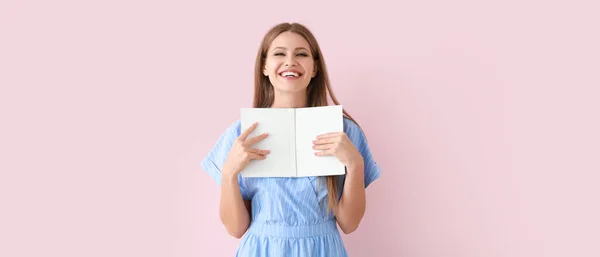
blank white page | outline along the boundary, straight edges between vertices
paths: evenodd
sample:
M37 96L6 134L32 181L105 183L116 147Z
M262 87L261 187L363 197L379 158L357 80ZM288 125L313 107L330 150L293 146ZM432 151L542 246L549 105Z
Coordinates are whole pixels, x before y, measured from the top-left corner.
M315 176L338 175L346 173L344 165L333 156L314 156L315 152L322 150L314 150L312 141L319 135L331 132L343 132L343 119L342 106L339 105L335 106L330 106L303 108L296 109L296 158L297 176L301 177L306 176Z
M294 132L294 110L290 108L241 108L241 128L242 132L256 121L258 125L248 138L254 137L266 132L269 134L264 140L249 147L259 149L270 150L270 152L264 160L251 160L241 173L245 177L291 177L296 175L295 167Z

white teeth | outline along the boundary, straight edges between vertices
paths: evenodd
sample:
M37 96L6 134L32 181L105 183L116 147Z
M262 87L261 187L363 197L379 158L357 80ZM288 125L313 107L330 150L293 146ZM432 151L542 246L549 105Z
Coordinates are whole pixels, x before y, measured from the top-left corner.
M298 73L294 72L284 72L280 74L285 77L290 76L298 77L299 75Z

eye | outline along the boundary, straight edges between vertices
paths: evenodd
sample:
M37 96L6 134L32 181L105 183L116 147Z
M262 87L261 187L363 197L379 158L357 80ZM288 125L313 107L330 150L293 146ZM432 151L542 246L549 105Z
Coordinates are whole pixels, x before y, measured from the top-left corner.
M278 53L273 54L276 56L285 56L285 54L280 52Z
M308 56L308 54L306 53L298 53L297 56L309 57Z

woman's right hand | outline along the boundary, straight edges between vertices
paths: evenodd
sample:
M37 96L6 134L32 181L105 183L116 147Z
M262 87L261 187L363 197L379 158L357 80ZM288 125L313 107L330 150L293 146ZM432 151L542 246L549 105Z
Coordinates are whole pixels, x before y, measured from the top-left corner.
M254 122L251 126L241 133L241 135L235 140L233 145L224 164L222 176L226 176L230 178L237 178L238 175L251 160L263 160L270 151L251 148L251 146L265 139L269 134L265 133L248 139L249 134L257 127L258 123Z

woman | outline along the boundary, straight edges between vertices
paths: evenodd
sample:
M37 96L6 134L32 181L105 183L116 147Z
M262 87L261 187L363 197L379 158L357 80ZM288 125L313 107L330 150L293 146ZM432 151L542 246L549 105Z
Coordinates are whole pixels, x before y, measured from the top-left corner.
M346 174L342 176L285 178L244 178L239 174L250 161L260 161L268 156L270 149L256 149L251 146L267 137L267 133L254 137L247 137L259 124L255 124L242 132L239 120L233 123L221 136L217 143L202 163L203 168L221 185L220 207L220 219L230 235L242 239L236 256L347 256L337 225L345 233L351 233L358 227L366 206L365 188L380 176L380 170L373 159L364 134L353 118L344 111L344 132L330 133L318 136L312 143L317 156L334 155L346 168ZM254 102L254 108L296 108L328 105L328 94L335 105L339 104L331 90L325 63L319 46L314 36L305 26L295 23L282 23L272 28L264 37L256 59Z

